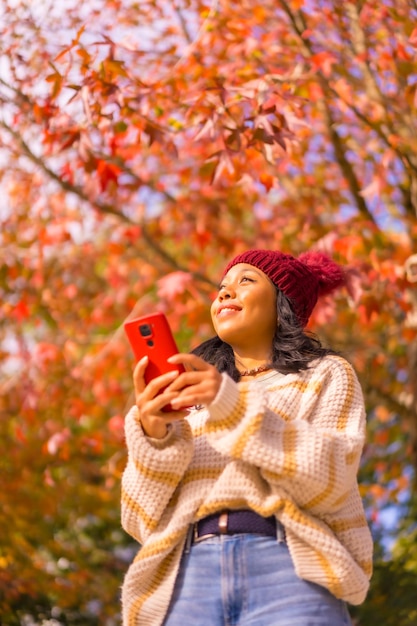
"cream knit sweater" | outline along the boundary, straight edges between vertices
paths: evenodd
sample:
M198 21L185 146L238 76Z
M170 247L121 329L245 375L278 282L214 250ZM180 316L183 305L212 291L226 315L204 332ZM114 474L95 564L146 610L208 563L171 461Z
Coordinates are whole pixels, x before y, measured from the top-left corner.
M189 525L199 519L223 509L251 509L264 516L275 515L285 527L288 545L298 576L328 588L335 596L353 604L360 604L365 598L372 569L372 542L358 489L356 477L365 435L365 416L362 392L352 367L341 357L327 356L302 373L284 375L277 372L270 372L249 382L236 383L223 373L221 387L214 401L207 409L190 412L186 419L175 423L164 440L146 438L140 425L137 408L133 406L126 418L127 464L122 481L122 522L124 529L140 543L141 547L125 578L122 591L123 626L158 626L163 623L171 597Z

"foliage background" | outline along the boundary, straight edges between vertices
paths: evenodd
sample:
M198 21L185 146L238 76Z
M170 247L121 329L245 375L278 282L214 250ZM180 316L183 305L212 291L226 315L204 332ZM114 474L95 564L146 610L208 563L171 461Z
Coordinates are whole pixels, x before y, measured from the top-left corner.
M343 351L355 366L364 389L368 413L369 434L361 471L363 494L376 543L375 572L367 602L351 612L358 625L412 626L417 621L416 607L417 325L416 211L417 207L417 4L411 0L264 0L212 0L95 0L63 2L0 0L0 251L0 447L1 474L0 611L2 625L70 624L111 626L120 622L119 587L136 548L119 527L119 481L124 464L123 415L130 402L133 361L121 327L126 318L159 308L167 313L181 349L188 350L212 333L207 307L226 259L251 246L281 249L296 254L313 247L325 250L350 268L349 290L321 303L310 326L324 341Z

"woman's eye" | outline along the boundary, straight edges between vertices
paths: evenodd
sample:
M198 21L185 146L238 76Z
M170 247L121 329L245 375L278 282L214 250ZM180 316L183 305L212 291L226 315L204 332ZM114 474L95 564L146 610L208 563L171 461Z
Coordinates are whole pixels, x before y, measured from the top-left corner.
M246 281L250 282L254 282L255 281L251 278L244 276L243 278L242 276L241 282Z

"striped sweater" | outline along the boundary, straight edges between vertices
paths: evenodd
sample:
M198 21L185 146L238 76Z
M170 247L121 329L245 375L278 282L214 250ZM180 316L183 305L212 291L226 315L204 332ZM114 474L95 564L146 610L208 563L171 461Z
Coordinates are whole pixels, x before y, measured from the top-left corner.
M126 436L128 459L122 480L122 523L125 530L142 545L127 572L122 589L123 626L158 626L163 623L170 601L189 525L197 520L223 509L251 509L264 516L274 515L285 526L288 545L298 576L328 588L335 596L353 604L360 604L366 596L372 569L372 542L357 484L357 472L365 437L365 413L362 393L354 371L347 361L337 356L327 356L302 373L284 375L274 371L248 382L236 383L224 373L220 389L212 404L207 409L191 411L185 420L174 423L163 440L146 438L140 424L137 407L132 407L126 418Z

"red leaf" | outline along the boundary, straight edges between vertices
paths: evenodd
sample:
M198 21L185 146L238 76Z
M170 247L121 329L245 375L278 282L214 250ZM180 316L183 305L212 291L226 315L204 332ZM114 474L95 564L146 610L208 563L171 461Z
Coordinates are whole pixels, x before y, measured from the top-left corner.
M19 303L13 308L12 315L20 322L29 317L30 313L29 309L25 301L20 299Z
M331 73L333 64L337 61L336 57L332 54L326 51L323 51L312 56L310 60L313 66L316 70L320 70L327 77L329 77Z
M110 183L113 182L117 183L119 172L120 174L120 168L103 160L99 160L97 166L97 173L99 178L101 191L105 191Z

